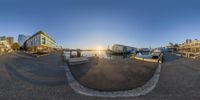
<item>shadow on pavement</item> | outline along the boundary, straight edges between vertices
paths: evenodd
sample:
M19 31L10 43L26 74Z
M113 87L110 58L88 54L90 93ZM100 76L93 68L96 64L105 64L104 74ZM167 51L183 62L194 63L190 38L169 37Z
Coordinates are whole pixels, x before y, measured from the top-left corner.
M100 91L113 91L130 90L144 85L153 75L157 66L157 64L155 63L148 63L141 61L136 61L132 59L126 59L120 58L111 60L105 59L92 58L88 63L87 63L75 65L69 65L69 68L71 72L75 79L76 80L82 85L88 88L93 89Z
M80 77L84 77L88 72L91 68L93 66L98 64L98 58L94 59L90 58L89 60L91 60L89 62L82 64L81 65L81 66L82 67L80 71L80 64L74 65L69 65L68 63L69 69L70 69L72 74L76 80L78 80L82 78Z
M172 62L173 61L181 58L181 57L174 54L173 54L166 52L164 54L164 63Z
M13 66L9 64L5 64L7 72L10 73L8 74L12 76L10 77L16 78L20 80L28 82L33 84L42 85L52 86L65 85L67 82L67 80L58 80L54 81L44 80L34 80L29 78L22 74L18 72L17 71L16 69L12 67Z

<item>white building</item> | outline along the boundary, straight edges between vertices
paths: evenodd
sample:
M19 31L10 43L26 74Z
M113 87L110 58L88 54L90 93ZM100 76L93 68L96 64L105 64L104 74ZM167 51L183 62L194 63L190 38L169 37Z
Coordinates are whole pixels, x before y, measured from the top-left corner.
M196 40L198 39L194 40L188 39L189 40L185 40L187 41L179 45L178 49L179 53L181 53L182 56L190 58L196 58L200 59L200 40Z
M40 31L38 32L25 41L24 46L25 44L25 48L29 49L30 48L35 47L35 50L34 51L42 50L43 51L48 51L46 52L53 50L53 49L57 49L61 47L58 47L55 41L46 33L42 31Z
M136 52L137 50L137 48L123 45L118 44L114 44L112 47L112 51L115 53L127 53Z

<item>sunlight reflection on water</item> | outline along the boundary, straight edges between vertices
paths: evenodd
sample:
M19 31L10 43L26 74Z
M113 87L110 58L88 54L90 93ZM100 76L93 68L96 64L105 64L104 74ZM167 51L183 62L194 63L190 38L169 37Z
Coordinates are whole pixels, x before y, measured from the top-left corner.
M95 56L100 58L109 59L122 58L122 59L127 58L128 58L132 55L128 54L130 55L117 55L119 56L107 54L105 51L98 50L96 51L81 51L81 56L86 57L95 57ZM65 53L66 57L70 57L70 52L66 52L65 50ZM78 52L74 51L73 50L72 55L77 55L77 53Z

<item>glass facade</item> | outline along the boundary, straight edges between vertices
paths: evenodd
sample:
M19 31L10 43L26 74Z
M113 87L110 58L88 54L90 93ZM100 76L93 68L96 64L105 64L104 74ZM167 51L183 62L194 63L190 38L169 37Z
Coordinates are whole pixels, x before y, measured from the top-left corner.
M22 46L26 40L30 38L30 36L28 35L20 34L18 37L18 42L20 46Z

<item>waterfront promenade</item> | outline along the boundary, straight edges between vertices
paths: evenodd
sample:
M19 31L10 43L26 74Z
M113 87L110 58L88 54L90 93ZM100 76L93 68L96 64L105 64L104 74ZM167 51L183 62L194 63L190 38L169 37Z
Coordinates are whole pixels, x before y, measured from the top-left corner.
M107 59L96 57L89 58L89 62L87 63L80 64L74 65L69 65L69 68L72 74L79 83L86 87L97 90L102 91L122 91L131 90L142 86L148 82L154 74L155 71L158 66L158 64L156 63L146 62L129 58L123 58L119 56L111 59Z
M7 54L0 56L0 99L5 100L9 99L14 100L12 99L27 100L36 100L45 99L49 100L50 99L55 100L60 98L63 99L68 92L69 88L67 85L67 83L65 75L64 67L62 67L63 63L61 56L61 53L53 54L46 56L38 58L32 57L22 52L17 52L19 53Z
M169 53L165 54L165 61L162 65L162 69L160 74L160 78L154 90L144 96L124 98L111 98L93 97L81 95L75 92L68 84L66 79L64 65L63 60L60 53L52 54L48 56L45 56L38 58L31 57L21 52L14 54L8 54L0 56L0 99L13 100L13 99L24 100L67 100L162 100L199 100L200 98L200 77L199 79L200 73L200 61L185 58L177 57L179 56L169 54Z
M200 76L200 61L198 60L191 59L179 57L174 54L173 55L169 53L165 53L165 59L163 64L162 65L162 71L161 69L160 79L155 89L151 92L145 96L140 97L140 99L145 99L149 98L149 100L192 100L199 100L200 98Z

